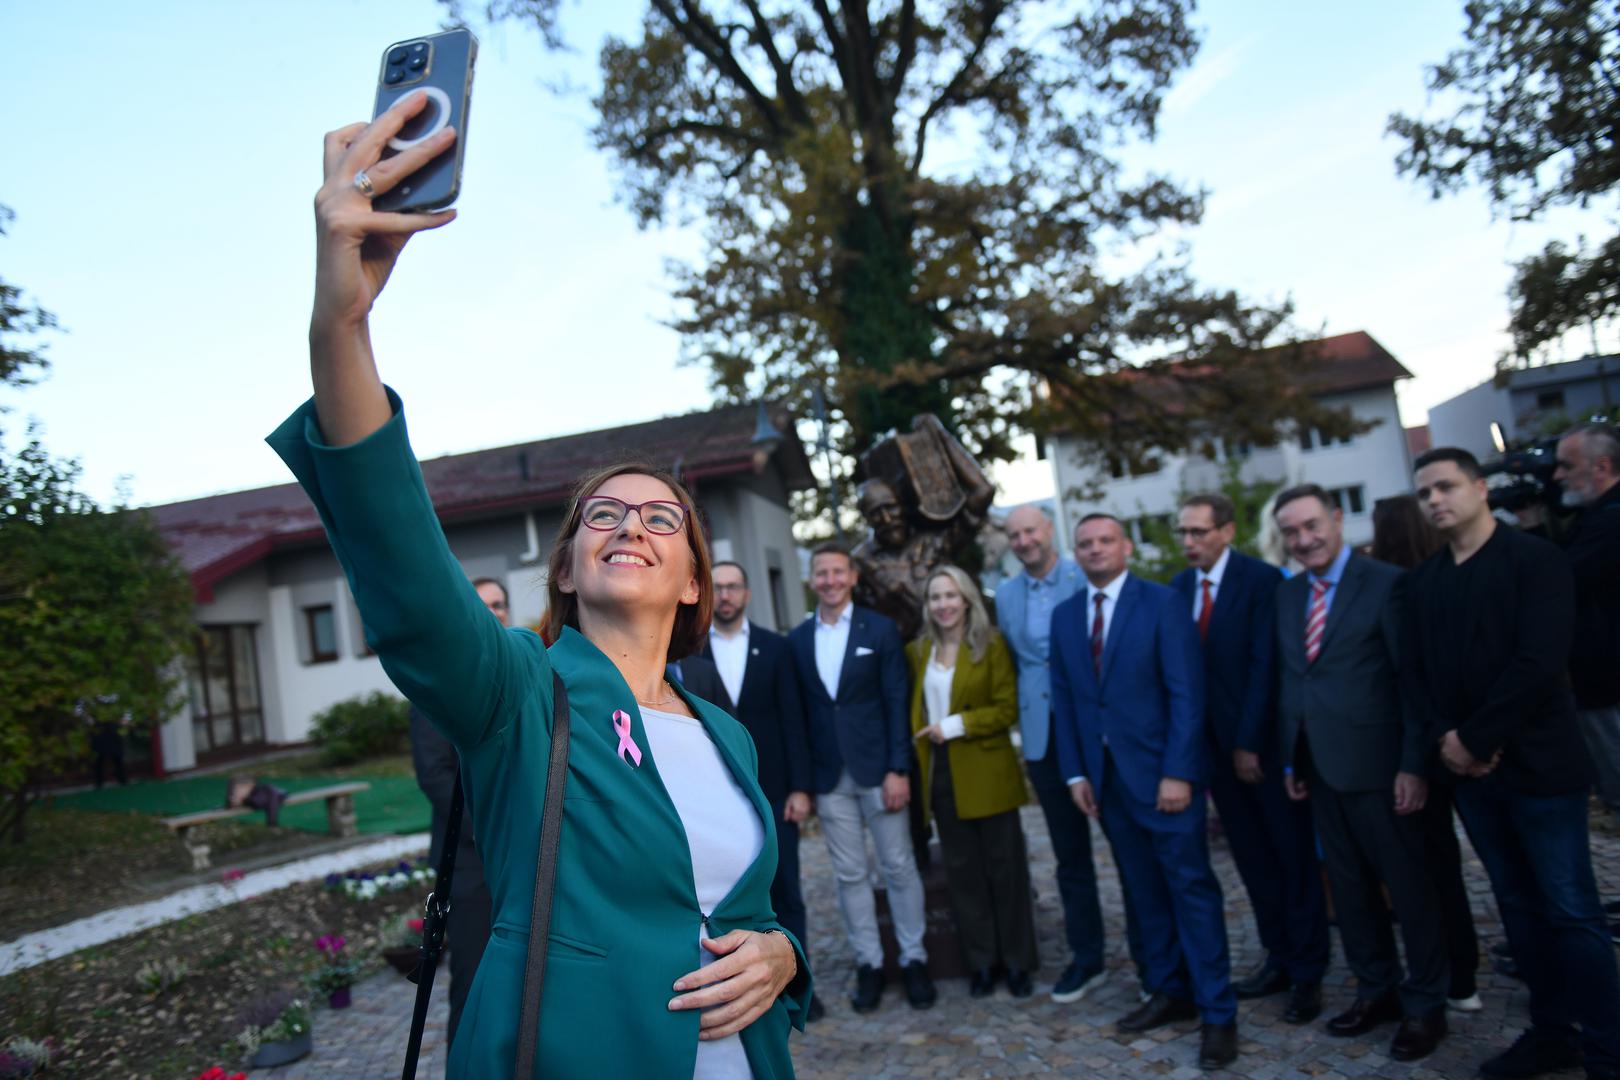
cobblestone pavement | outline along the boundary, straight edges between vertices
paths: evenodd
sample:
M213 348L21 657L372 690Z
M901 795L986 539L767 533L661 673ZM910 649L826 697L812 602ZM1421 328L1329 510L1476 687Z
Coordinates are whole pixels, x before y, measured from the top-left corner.
M808 1080L888 1080L892 1078L1066 1076L1195 1078L1204 1075L1196 1066L1199 1038L1196 1023L1176 1025L1134 1039L1117 1033L1113 1022L1136 1005L1138 986L1125 953L1120 893L1106 843L1095 827L1093 837L1108 938L1110 981L1080 1002L1059 1006L1044 994L1066 959L1050 849L1040 811L1031 804L1022 813L1032 855L1044 983L1033 998L1017 1001L1003 990L977 1002L967 996L965 980L941 981L939 1003L927 1012L910 1010L896 986L890 988L879 1011L859 1017L847 1005L854 969L838 923L836 895L825 846L819 836L806 836L801 851L818 988L828 1011L825 1019L791 1038L798 1074ZM1323 1032L1324 1019L1350 1003L1355 989L1335 940L1334 963L1325 985L1325 1018L1303 1028L1281 1022L1281 998L1239 1003L1240 1059L1226 1075L1257 1078L1472 1077L1479 1061L1505 1047L1527 1023L1527 996L1521 984L1481 968L1482 1013L1451 1016L1451 1034L1434 1055L1416 1064L1395 1063L1386 1055L1393 1025L1358 1039L1334 1039ZM302 1080L306 1077L392 1078L399 1074L415 988L390 972L356 987L355 1004L346 1014L317 1013L315 1054L292 1066L252 1073L253 1080ZM1243 973L1264 958L1247 901L1225 845L1217 841L1212 852L1226 898L1234 970ZM1501 938L1495 908L1482 870L1464 841L1466 872L1483 949ZM1595 836L1592 854L1604 897L1620 896L1620 836ZM429 1022L419 1077L442 1076L445 1008L441 984Z

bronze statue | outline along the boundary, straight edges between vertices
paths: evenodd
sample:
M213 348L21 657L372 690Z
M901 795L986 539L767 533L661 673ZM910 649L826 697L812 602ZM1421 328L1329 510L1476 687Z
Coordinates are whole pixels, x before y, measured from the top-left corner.
M858 505L873 532L851 552L859 576L855 589L855 601L893 618L908 642L921 632L927 579L936 566L960 561L962 553L974 540L994 497L994 487L977 463L932 413L915 416L910 433L886 435L860 459L867 479L858 489Z

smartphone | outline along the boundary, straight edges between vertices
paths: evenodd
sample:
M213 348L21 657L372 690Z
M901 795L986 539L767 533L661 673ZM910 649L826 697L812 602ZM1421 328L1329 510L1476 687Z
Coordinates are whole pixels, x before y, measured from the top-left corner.
M430 101L385 147L381 157L386 160L435 135L446 126L454 127L458 136L452 146L373 201L374 208L387 211L418 212L442 209L453 204L459 195L473 76L478 44L476 38L464 28L394 43L383 52L373 114L374 118L408 95L422 90Z

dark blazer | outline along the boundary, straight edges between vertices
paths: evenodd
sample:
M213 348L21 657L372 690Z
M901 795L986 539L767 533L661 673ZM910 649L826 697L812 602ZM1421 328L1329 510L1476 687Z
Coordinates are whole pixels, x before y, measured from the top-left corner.
M732 716L737 716L736 707L731 703L717 669L711 660L702 655L685 657L666 666L666 676L700 698L719 707Z
M875 611L853 604L849 634L835 699L829 696L817 668L815 654L816 612L791 631L789 639L805 704L813 768L812 777L815 793L829 793L837 784L840 771L846 768L856 783L864 787L880 787L887 772L909 775L911 758L908 708L908 672L902 643L895 623Z
M1138 803L1156 804L1160 779L1170 777L1201 785L1208 783L1207 743L1204 734L1203 678L1196 631L1178 593L1130 574L1125 581L1105 639L1099 679L1091 657L1087 589L1081 589L1053 611L1051 661L1055 740L1065 780L1085 775L1100 797L1104 776L1104 739L1129 796Z
M1585 710L1620 705L1620 483L1616 483L1594 503L1582 511L1566 548L1575 577L1577 608L1573 649L1569 661L1572 682L1579 705Z
M1485 761L1501 751L1500 775L1513 789L1539 795L1555 795L1584 788L1592 781L1591 754L1579 729L1566 667L1576 623L1575 585L1568 558L1549 541L1499 524L1491 537L1458 571L1449 547L1444 547L1412 572L1408 579L1408 686L1428 724L1431 745L1453 728L1472 756ZM1453 599L1459 572L1467 572L1468 611L1457 611Z
M1278 715L1283 765L1296 766L1302 735L1308 742L1315 770L1329 786L1340 792L1374 791L1392 786L1397 771L1426 776L1434 758L1420 715L1401 688L1404 570L1352 553L1331 602L1320 653L1313 664L1305 663L1304 628L1311 584L1305 571L1283 582L1276 592L1279 682Z
M409 711L411 749L417 783L432 805L430 863L436 870L442 852L454 787L459 769L459 756L453 744L435 728L425 714L412 705ZM485 885L483 863L476 850L472 816L464 804L460 827L452 888L456 894Z
M1275 684L1275 592L1283 579L1280 571L1264 562L1232 549L1216 595L1207 640L1201 643L1204 664L1206 717L1210 733L1227 760L1240 748L1272 761L1278 751L1274 725ZM1191 618L1199 588L1197 570L1190 568L1177 575L1171 583L1187 616Z
M752 736L759 753L759 783L768 800L778 806L785 802L788 793L812 791L812 763L804 704L796 668L787 638L749 621L748 654L738 702L716 701L738 718ZM712 661L712 650L706 642L702 656Z

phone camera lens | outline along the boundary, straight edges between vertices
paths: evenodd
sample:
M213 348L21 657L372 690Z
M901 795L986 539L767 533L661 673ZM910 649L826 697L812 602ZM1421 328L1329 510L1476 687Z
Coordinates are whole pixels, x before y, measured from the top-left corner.
M385 84L390 85L395 85L403 81L406 77L406 72L402 69L390 69L385 76Z
M419 71L423 69L427 61L427 55L424 53L413 56L410 61L409 66L413 71Z
M391 51L388 56L388 63L391 65L403 64L408 56L408 50L402 46Z

